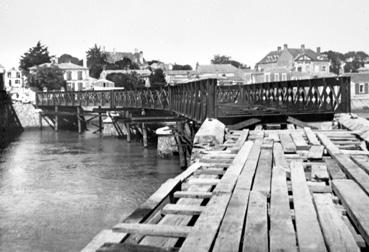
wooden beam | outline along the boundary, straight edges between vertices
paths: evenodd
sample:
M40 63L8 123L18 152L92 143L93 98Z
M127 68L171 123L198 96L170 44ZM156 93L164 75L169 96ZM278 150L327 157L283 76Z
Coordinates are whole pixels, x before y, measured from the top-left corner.
M245 120L241 122L231 125L226 126L231 130L240 130L247 127L261 122L262 121L256 118L250 118L252 119Z
M152 236L175 237L185 237L193 231L193 227L183 226L173 226L169 225L151 224L145 224L125 223L120 223L113 227L113 231L116 232L140 234L145 235Z
M168 204L162 209L162 213L165 214L174 214L193 215L198 215L206 208L203 206L192 206L177 204Z
M285 153L296 153L296 147L289 133L280 133L279 136L284 152Z
M312 131L310 127L304 127L304 130L309 142L310 142L311 145L320 145L320 143L316 136L316 134Z
M205 192L187 191L178 191L174 193L173 197L176 198L187 198L204 199L210 198L212 197L212 193L210 192Z
M171 247L167 248L156 247L152 246L135 244L129 243L107 243L102 246L102 247L95 251L98 252L178 252L178 248Z
M314 129L318 129L317 127L309 125L309 124L295 118L290 116L288 116L287 121L288 122L296 125L297 126L298 126L302 128L308 127Z
M323 156L324 147L320 145L312 145L309 150L308 155L308 159L313 160L320 160L324 157Z

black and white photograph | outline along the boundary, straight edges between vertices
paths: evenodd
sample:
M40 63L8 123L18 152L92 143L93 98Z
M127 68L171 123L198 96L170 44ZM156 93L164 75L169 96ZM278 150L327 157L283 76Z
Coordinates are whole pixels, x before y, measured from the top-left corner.
M0 0L0 252L277 252L369 252L369 2L365 0L226 0L32 0Z

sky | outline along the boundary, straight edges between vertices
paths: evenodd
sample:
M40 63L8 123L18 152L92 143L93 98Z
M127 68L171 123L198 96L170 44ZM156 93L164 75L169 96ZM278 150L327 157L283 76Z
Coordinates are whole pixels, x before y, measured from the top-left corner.
M103 47L108 51L117 51L132 52L136 49L142 51L146 60L160 60L167 63L188 64L195 66L197 62L201 64L208 64L215 54L227 55L233 59L252 66L264 57L268 52L286 44L292 48L298 48L302 43L307 48L316 49L319 45L323 50L333 50L341 52L362 50L369 53L369 0L311 0L307 1L291 0L183 0L67 0L0 0L0 26L2 34L0 44L0 63L7 68L19 66L20 57L39 41L48 47L50 54L58 56L67 53L79 58L85 57L87 50L96 44Z

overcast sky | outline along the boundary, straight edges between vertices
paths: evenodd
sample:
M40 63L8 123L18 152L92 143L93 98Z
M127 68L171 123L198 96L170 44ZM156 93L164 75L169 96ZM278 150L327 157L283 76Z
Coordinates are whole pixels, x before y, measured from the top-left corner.
M48 46L51 54L56 55L67 53L80 58L84 57L87 50L95 44L105 46L106 50L127 51L133 52L135 48L143 51L146 60L157 59L168 63L189 64L193 66L197 63L208 64L215 53L229 55L233 59L252 66L267 53L286 43L290 47L298 47L302 44L313 49L320 45L324 51L328 49L344 52L351 50L362 50L369 53L369 0L311 0L307 1L289 0L268 1L264 0L180 0L145 0L31 0L0 0L0 24L1 32L0 63L8 68L14 66L18 67L20 56L39 41Z

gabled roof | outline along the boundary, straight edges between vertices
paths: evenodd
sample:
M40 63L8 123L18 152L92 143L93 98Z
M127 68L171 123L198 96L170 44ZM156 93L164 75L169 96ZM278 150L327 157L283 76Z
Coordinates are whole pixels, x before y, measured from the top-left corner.
M58 67L64 70L84 70L88 69L88 68L72 63L68 62L70 63L65 63L57 64Z
M347 76L351 77L351 81L355 83L369 83L369 72L364 72L360 73L348 73L344 75Z
M258 64L264 64L273 63L277 62L282 53L286 50L290 53L295 60L304 55L305 55L313 61L328 61L324 54L321 54L317 53L310 49L294 48L286 48L281 50L273 51L269 52L262 60L257 63Z

